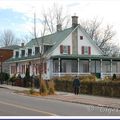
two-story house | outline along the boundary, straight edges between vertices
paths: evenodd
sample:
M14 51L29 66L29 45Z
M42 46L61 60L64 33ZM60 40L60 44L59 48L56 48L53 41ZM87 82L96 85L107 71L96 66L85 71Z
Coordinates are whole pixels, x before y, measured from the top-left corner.
M13 58L9 60L10 66L10 74L11 76L16 73L22 74L20 75L24 77L27 66L28 67L30 71L30 75L37 75L39 74L39 70L43 69L43 78L45 79L49 79L55 76L72 75L87 75L94 74L101 78L105 76L111 76L114 74L120 75L120 58L105 56L104 54L80 25L78 23L78 17L76 16L72 16L72 27L62 30L62 26L61 25L57 25L57 30L55 33L48 35L35 39L33 39L25 45L24 45L19 49L15 49L14 52ZM40 68L39 63L39 51L40 53L42 47L40 46L43 46L45 60L42 68Z

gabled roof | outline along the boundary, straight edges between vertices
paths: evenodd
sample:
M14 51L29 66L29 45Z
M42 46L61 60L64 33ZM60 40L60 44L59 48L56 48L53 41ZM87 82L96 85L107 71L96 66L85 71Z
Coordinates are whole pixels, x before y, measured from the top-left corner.
M73 28L72 27L58 32L56 32L52 34L48 35L35 39L33 39L24 46L26 47L32 47L33 45L37 46L41 44L48 45L54 45L59 41L63 40L72 32Z
M104 55L103 51L99 48L93 40L93 38L92 40L90 36L81 25L79 25L79 26L81 30L84 34L84 36L85 34L88 39L97 49L99 51Z
M68 29L71 29L69 33L67 34L65 38L58 41L57 42L48 52L49 53L50 53L64 40L65 40L66 37L69 37L67 36L75 30L78 29L79 26L80 30L85 34L83 35L87 35L86 36L91 43L96 47L98 51L100 51L103 56L104 54L102 51L90 37L88 33L86 32L82 26L78 24L76 27L72 27ZM64 31L63 30L63 32L64 32Z

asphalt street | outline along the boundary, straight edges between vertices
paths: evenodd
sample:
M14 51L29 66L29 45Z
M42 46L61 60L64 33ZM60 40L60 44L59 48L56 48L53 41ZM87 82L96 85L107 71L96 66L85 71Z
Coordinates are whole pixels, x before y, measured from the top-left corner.
M66 102L62 101L47 99L45 99L41 97L36 97L21 95L14 92L14 91L2 88L0 88L0 116L119 116L120 114L120 110L116 109L107 108L103 107L94 106L90 105L79 104Z

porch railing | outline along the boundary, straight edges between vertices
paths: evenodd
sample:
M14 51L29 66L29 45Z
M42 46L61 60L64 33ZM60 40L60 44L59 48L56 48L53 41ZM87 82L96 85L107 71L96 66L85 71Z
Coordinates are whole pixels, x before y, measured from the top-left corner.
M86 76L92 74L90 73L53 73L53 75L52 73L53 77L60 76L70 75L71 76L77 76L75 75L80 76Z
M52 73L52 77L55 77L60 76L58 77L67 75L72 76L77 76L75 75L80 76L85 76L93 74L91 73ZM103 78L107 76L111 76L112 78L113 74L117 74L115 75L120 76L120 73L116 72L118 73L103 73L101 74L101 78Z

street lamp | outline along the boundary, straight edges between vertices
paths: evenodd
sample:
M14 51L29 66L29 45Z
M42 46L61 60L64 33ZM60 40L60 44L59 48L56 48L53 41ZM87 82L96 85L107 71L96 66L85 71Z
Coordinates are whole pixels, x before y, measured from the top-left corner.
M2 68L3 56L0 56L1 69L1 73L0 77L1 85L3 83L3 79L2 72Z

